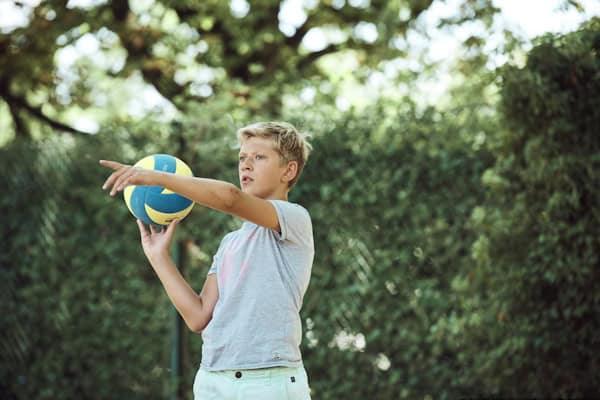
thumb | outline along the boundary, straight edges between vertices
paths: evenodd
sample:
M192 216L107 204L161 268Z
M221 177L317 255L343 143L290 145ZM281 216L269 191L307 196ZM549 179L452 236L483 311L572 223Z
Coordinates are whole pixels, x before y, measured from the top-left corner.
M169 239L170 240L171 240L173 236L177 225L179 224L180 220L181 219L176 219L172 221L168 226L165 233Z

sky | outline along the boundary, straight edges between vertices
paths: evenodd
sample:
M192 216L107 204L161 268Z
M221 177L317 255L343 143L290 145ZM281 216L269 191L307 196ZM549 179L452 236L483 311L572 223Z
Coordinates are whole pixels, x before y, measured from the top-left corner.
M582 22L600 14L600 0L581 0L580 2L584 7L586 13L580 13L573 9L560 11L560 6L565 0L493 0L494 5L501 10L500 15L496 18L495 27L500 28L500 25L509 28L523 38L530 40L545 33L559 33L573 30ZM435 2L430 9L425 12L424 19L426 23L432 26L440 19L452 16L458 8L461 0L447 0L442 2ZM431 44L434 59L443 59L454 53L459 43L441 32L433 33ZM471 31L467 28L456 33L464 40ZM495 44L492 37L491 45Z
M508 22L523 31L525 37L530 38L541 35L546 32L565 32L573 29L584 20L600 15L600 1L596 0L581 0L580 3L584 6L585 14L581 15L572 10L569 12L557 12L561 2L557 0L495 0L493 4L502 9L502 13Z

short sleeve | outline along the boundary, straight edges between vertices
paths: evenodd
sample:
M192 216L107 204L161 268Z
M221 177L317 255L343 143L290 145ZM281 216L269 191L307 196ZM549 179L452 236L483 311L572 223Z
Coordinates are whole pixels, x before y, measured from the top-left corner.
M217 272L217 257L218 253L213 256L213 260L210 268L207 274L207 275L214 274Z
M293 242L297 244L313 247L313 239L312 224L310 216L307 210L303 207L297 204L279 200L269 200L274 206L276 210L281 231L277 238L280 240Z
M219 263L222 258L223 249L225 244L228 239L230 234L226 234L221 241L217 250L217 251L213 257L212 263L210 268L207 274L208 275L217 273L217 268Z

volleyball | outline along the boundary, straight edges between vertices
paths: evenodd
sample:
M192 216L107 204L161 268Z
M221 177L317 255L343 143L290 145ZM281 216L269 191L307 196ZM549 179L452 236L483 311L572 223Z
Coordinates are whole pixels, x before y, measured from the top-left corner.
M124 199L127 206L131 213L138 219L147 224L163 226L168 224L175 219L182 219L186 217L193 207L194 203L193 201L161 186L143 186L129 185L124 190ZM187 176L193 176L192 172L188 165L176 157L166 154L155 154L146 157L138 161L134 166L146 169L161 171Z

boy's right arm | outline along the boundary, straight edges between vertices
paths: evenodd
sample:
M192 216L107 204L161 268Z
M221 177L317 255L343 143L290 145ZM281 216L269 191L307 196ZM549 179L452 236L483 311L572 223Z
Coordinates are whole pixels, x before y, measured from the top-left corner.
M199 333L205 328L212 318L213 311L219 296L216 274L211 274L207 276L200 294L196 293L185 280L169 256L164 258L156 258L149 260L152 266L160 280L168 296L186 323L189 329L194 332Z
M217 284L216 275L210 274L206 280L199 296L187 282L175 265L169 253L178 220L173 221L166 229L160 230L150 225L149 231L139 219L137 222L140 232L141 243L147 258L162 284L168 296L190 329L195 332L201 332L211 319L213 311L219 296Z

